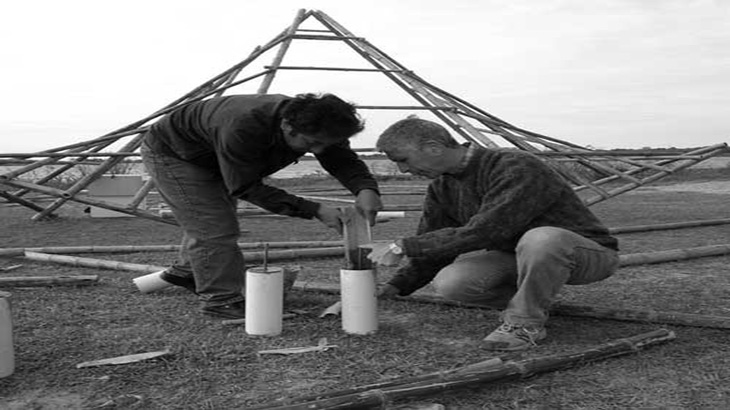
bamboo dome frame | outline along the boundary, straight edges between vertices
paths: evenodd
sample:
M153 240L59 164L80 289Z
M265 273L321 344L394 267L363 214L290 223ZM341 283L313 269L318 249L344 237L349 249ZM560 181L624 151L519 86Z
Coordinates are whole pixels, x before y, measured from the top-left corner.
M126 126L93 139L33 153L0 153L0 166L13 165L14 169L0 174L0 196L5 202L18 204L36 211L32 219L37 220L54 216L54 212L69 201L106 209L169 224L176 224L175 220L141 209L140 205L154 187L151 180L146 181L136 193L129 204L122 205L93 198L84 193L88 186L126 158L137 156L144 134L158 118L186 104L223 94L233 87L261 78L257 93L267 93L279 70L302 70L382 73L420 105L407 106L358 105L359 110L428 110L446 126L463 139L487 148L514 148L537 154L569 182L576 192L583 192L582 197L586 205L592 205L649 183L713 157L729 151L726 143L688 150L673 150L669 152L595 150L517 127L426 81L362 37L356 36L322 11L302 9L298 11L291 25L263 46L257 46L248 57L155 112ZM368 62L373 68L283 66L282 61L294 40L342 42ZM98 158L94 169L63 190L54 187L51 181L76 167L88 163L90 158ZM274 47L279 47L273 61L261 71L250 74L243 71ZM53 197L52 203L45 205L30 198L30 192ZM33 180L33 171L51 165L57 168L48 174ZM322 29L304 29L299 26L310 18L321 24ZM124 145L116 152L102 152L116 142Z

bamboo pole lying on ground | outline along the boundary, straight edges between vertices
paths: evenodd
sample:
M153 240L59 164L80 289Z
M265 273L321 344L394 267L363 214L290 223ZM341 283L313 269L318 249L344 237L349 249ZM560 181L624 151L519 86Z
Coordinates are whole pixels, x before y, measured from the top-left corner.
M97 283L99 278L98 275L79 275L77 276L37 276L15 277L0 277L0 288L5 287L32 287L55 286L75 286L92 285Z
M25 252L24 258L29 260L45 262L51 262L74 266L78 266L96 268L150 273L164 269L164 267L151 265L147 265L97 259L76 257L64 255L53 255L34 252Z
M106 269L150 273L165 269L161 266L130 263L92 258L87 258L64 255L55 255L28 251L24 251L24 259L43 262L52 262L67 265ZM265 256L268 261L304 258L334 256L340 256L344 254L344 247L340 247L290 249L277 251L259 252L244 252L243 254L246 261L251 263L262 262Z
M46 247L10 248L0 248L0 256L22 256L25 251L52 254L106 253L124 253L147 252L159 252L180 251L180 245L112 245L110 246L68 246ZM343 246L343 240L337 241L298 241L264 242L238 243L239 249L262 249L267 246L270 248L319 248Z
M504 361L500 358L496 357L472 364L458 367L454 369L429 373L417 376L397 378L392 380L336 391L310 395L287 400L282 398L273 403L265 405L261 407L253 407L248 410L266 409L274 405L278 406L291 405L297 403L316 401L355 394L372 390L391 389L411 385L446 381L448 377L452 377L459 374L464 375L498 367L503 365Z
M716 225L730 224L730 218L725 218L723 219L703 220L658 224L617 227L609 228L609 233L614 234L630 233L663 230L679 229L695 227L713 226Z
M458 372L444 375L441 380L421 382L377 388L360 392L340 394L336 392L328 393L324 399L307 401L297 401L292 404L279 405L275 403L256 408L273 410L360 409L377 407L382 408L394 401L415 398L463 388L475 388L489 383L529 378L534 375L568 368L605 359L636 353L640 350L676 339L674 333L663 328L654 331L608 342L594 347L565 354L558 354L515 361L511 360L495 366L488 366L479 370L464 373Z
M619 266L631 266L675 261L730 254L730 244L722 244L720 245L713 245L701 247L678 249L641 253L621 255Z
M658 311L585 306L560 303L554 303L550 310L550 315L565 316L586 317L624 321L662 324L684 326L730 329L730 317L692 314L677 312L662 312ZM447 300L435 294L422 291L420 291L406 297L399 297L395 300L437 304L468 308L485 309L494 309L487 306ZM298 282L293 285L295 289L321 292L332 294L339 294L339 285L321 282Z

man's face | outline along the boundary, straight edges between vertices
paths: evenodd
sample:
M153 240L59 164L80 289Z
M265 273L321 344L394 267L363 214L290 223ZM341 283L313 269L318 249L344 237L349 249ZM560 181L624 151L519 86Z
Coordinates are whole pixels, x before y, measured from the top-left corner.
M320 154L327 148L338 143L337 141L322 141L320 136L315 135L292 132L288 134L286 139L289 146L295 151L304 153L309 152L315 154Z
M397 148L388 152L385 152L389 159L397 164L398 168L401 173L409 173L413 175L422 176L432 179L439 177L444 171L441 167L441 163L439 153L428 147L421 149L411 144L408 144Z

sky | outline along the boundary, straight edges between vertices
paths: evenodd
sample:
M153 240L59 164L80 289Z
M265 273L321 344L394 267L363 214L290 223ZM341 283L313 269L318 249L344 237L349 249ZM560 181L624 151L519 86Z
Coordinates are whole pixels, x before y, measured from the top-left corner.
M265 44L290 25L299 9L320 9L357 36L363 37L427 81L521 128L585 146L597 148L697 147L730 141L730 0L370 0L366 2L339 0L128 0L115 2L94 0L26 0L3 2L0 6L0 153L32 152L92 139L143 118L247 57L256 46ZM269 93L332 92L359 105L415 105L411 99L379 73L279 72ZM366 63L341 42L293 41L283 65L368 67ZM372 148L380 131L409 112L384 112L361 110L367 129L351 141L356 148ZM271 62L273 52L253 65L258 71ZM255 92L258 82L250 87L236 92ZM312 20L305 28L322 28Z

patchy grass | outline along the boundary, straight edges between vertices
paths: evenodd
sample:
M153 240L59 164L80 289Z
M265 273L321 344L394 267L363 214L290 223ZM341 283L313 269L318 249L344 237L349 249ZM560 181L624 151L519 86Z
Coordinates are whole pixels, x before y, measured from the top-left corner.
M303 291L291 292L286 307L310 312L285 322L283 335L274 338L248 337L242 327L230 327L198 313L196 297L176 288L142 296L131 283L136 273L64 266L7 258L0 260L0 268L21 263L24 267L2 275L99 274L101 283L90 287L12 288L17 369L13 376L0 380L0 408L17 409L101 408L194 409L244 408L284 397L295 397L447 369L495 356L479 347L479 340L497 325L498 312L393 300L380 303L381 329L374 335L360 337L343 334L339 319L318 319L319 311L337 300L335 296ZM727 330L667 326L677 333L678 340L635 354L532 377L526 380L500 383L426 398L452 408L527 409L547 408L606 409L643 408L730 408L730 335ZM567 303L730 316L730 256L623 268L615 276L595 285L565 288L560 300ZM52 221L32 222L30 212L18 207L1 207L0 212L0 243L5 247L171 244L180 240L177 228L138 219L99 219L66 216ZM593 206L610 227L728 217L730 193L673 192L639 189ZM638 334L661 327L654 324L556 316L548 323L548 339L534 350L515 357L535 357L588 348L612 339ZM728 243L730 225L620 235L622 254ZM339 237L314 221L274 218L242 219L243 241L335 240ZM319 258L294 261L304 267L299 279L337 282L343 258ZM174 353L166 358L125 365L76 369L78 362L157 350L169 348ZM419 214L409 212L405 218L377 225L372 232L377 239L390 239L414 231ZM323 337L339 347L325 352L285 356L259 356L257 350L314 345ZM174 259L174 253L129 253L86 256L131 262L165 265ZM415 197L389 196L386 203L415 203ZM394 272L392 268L378 270L383 281Z

